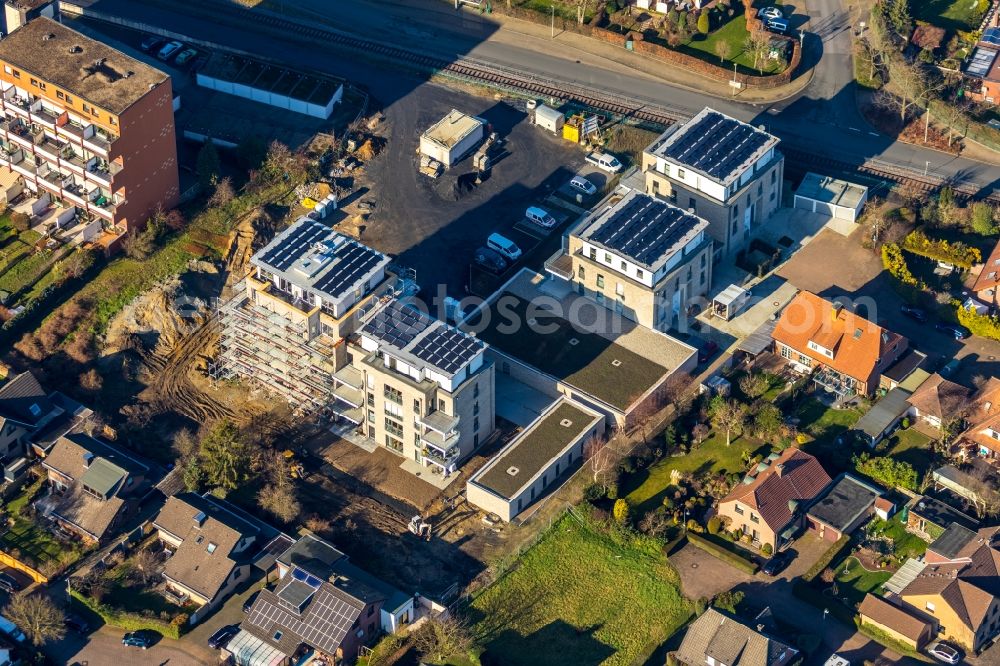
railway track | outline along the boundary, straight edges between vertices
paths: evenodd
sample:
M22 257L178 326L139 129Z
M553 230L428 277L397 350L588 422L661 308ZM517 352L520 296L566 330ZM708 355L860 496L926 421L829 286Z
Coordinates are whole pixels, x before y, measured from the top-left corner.
M524 72L511 70L471 58L448 59L416 52L299 21L236 6L225 0L199 0L198 4L186 1L185 6L194 12L205 14L217 21L222 13L245 25L299 36L328 45L382 57L473 82L571 102L628 119L665 127L688 118L685 112L637 98L606 94L589 86L564 82L556 83ZM953 182L906 167L877 160L868 160L859 164L819 155L783 145L782 150L793 172L822 168L838 175L860 174L878 181L904 186L928 195L949 184L960 198L978 198L1000 205L1000 191L981 192L978 186Z

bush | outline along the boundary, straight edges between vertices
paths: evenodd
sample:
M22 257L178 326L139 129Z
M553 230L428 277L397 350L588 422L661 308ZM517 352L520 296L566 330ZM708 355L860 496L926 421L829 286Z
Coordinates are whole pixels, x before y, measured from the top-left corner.
M613 509L613 516L616 522L621 525L627 524L629 522L630 514L630 506L628 501L624 498L620 498L615 501Z
M823 570L827 568L834 559L850 542L849 536L844 535L829 548L800 579L806 582L812 582Z
M867 453L863 453L853 457L852 461L858 472L868 476L874 480L890 487L900 487L912 491L917 491L918 477L916 470L909 463L891 458L878 456L874 457Z
M741 555L725 548L725 546L716 543L706 538L688 533L687 538L689 543L725 562L738 569L752 575L757 571L758 567L756 563Z
M708 11L702 11L699 15L697 21L697 28L699 33L706 35L710 32L711 24Z
M766 543L761 547L761 551L764 555L769 556L773 553L773 548L770 543Z
M996 213L992 206L984 202L977 202L972 204L970 217L972 229L978 234L986 236L990 236L995 234L997 230L996 221Z
M899 246L894 243L886 243L881 249L883 267L895 278L904 284L915 287L919 289L923 289L925 285L914 276L910 270Z
M716 535L718 534L721 527L721 521L718 516L714 516L708 520L707 525L707 530L709 534Z
M81 604L98 615L107 625L130 631L150 630L175 640L179 639L183 629L187 626L188 616L182 613L178 614L170 622L133 613L126 612L98 602L84 595L73 587L70 587L70 595Z
M583 494L585 500L592 502L597 500L604 499L607 495L605 488L602 485L594 483L586 487Z
M965 308L959 305L956 312L959 323L969 329L973 334L995 340L1000 340L1000 319L996 315L980 314L973 309L969 308Z
M911 424L910 420L908 417L904 417L901 422L901 428L906 429L910 428Z
M13 228L19 232L27 231L30 227L30 216L25 213L17 211L10 215L10 221Z
M981 253L977 248L968 246L960 242L950 243L945 240L934 240L930 238L920 230L915 230L905 237L902 248L908 251L933 260L948 263L964 269L968 269L982 261Z

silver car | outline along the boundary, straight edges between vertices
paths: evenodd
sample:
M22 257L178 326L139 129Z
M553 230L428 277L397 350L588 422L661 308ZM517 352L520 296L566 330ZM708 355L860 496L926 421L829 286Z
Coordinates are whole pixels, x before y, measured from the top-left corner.
M954 665L959 664L961 660L961 653L955 648L949 644L944 642L934 642L927 647L927 653L939 661L947 664Z
M758 16L763 20L769 20L783 18L783 13L778 7L770 6L762 9L758 12Z
M597 192L596 186L589 180L581 176L574 176L569 183L569 187L586 195L592 195Z

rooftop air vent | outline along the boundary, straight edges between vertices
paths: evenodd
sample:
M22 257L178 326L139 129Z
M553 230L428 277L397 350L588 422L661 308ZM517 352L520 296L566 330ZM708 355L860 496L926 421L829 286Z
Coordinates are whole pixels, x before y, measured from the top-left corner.
M82 52L83 48L79 45L74 45L69 48L69 53L72 54L77 54Z
M570 338L567 343L571 346L575 346L579 344L579 340L578 339L574 337L575 338Z
M520 472L519 468L515 466L512 466L507 468L506 473L511 476L515 476Z
M48 41L54 39L56 35L53 33L48 33L44 35L43 34L42 40L44 41Z
M130 70L129 70L124 74L124 78L129 78L133 76L134 76L134 71Z
M620 360L616 359L615 359L610 363L615 367L620 367L622 362Z
M572 421L569 419L562 419L559 424L563 427L567 427L567 428L572 426Z

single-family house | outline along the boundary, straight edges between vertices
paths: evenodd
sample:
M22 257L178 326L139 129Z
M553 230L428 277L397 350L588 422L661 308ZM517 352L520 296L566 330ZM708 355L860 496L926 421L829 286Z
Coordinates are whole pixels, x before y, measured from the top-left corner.
M935 373L928 378L908 399L910 414L931 426L938 429L942 429L954 420L961 418L970 403L971 391L965 387L950 381Z
M109 443L83 433L70 433L59 438L41 464L47 473L50 495L41 502L42 509L62 527L88 542L99 543L113 535L115 530L134 512L143 496L150 488L150 465L140 460L137 456Z
M787 666L801 661L800 652L789 645L740 621L732 616L715 608L710 608L690 624L680 646L675 654L679 661L690 666L709 664L732 666Z
M820 538L833 542L837 541L841 536L851 534L874 514L876 501L884 492L875 485L861 480L849 474L843 474L811 503L806 518L809 530L817 534Z
M1000 295L997 294L1000 287L1000 240L998 242L983 265L972 287L973 292L979 301L993 307L1000 305Z
M783 310L773 333L775 352L795 370L804 374L811 373L816 384L844 399L857 394L871 396L879 386L881 373L895 362L908 348L907 338L886 329L850 311L838 302L830 302L808 291L800 291Z
M1000 458L1000 379L991 376L973 398L972 404L966 412L965 420L970 424L959 437L959 443L963 451L968 451L968 455L978 455L988 459Z
M727 529L740 531L750 537L753 543L761 547L767 546L776 551L788 544L803 522L807 507L829 487L831 479L815 457L796 448L789 448L778 454L773 454L748 473L744 478L719 504L718 515L728 521Z
M192 602L200 607L189 619L193 625L209 611L224 601L249 574L254 545L260 533L260 528L237 514L222 501L211 496L187 492L169 497L152 524L169 555L162 574L166 582L165 596L178 603Z
M864 599L858 608L859 619L862 626L868 626L880 631L914 650L920 650L929 640L934 633L934 628L932 623L900 605L895 604L884 598L867 593Z
M46 392L33 374L27 371L13 377L0 387L0 462L6 463L26 454L30 447L36 455L45 456L59 437L80 427L84 421L92 415L92 411L57 391Z

